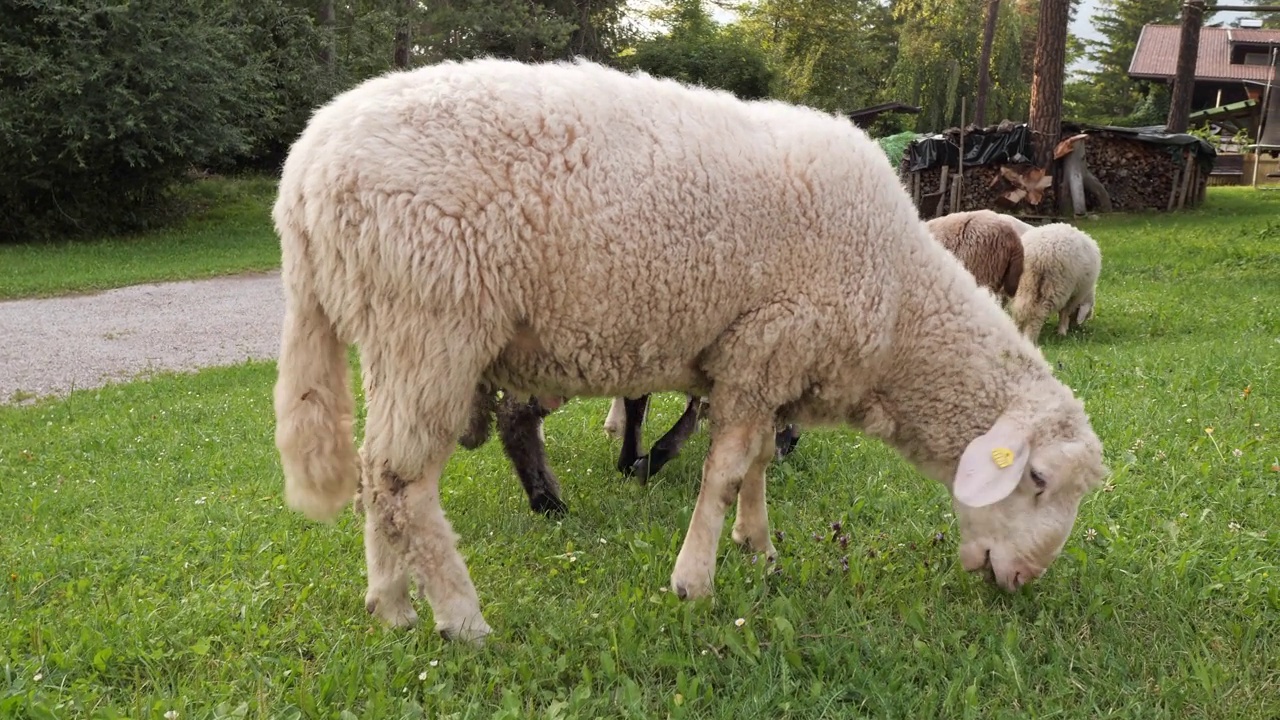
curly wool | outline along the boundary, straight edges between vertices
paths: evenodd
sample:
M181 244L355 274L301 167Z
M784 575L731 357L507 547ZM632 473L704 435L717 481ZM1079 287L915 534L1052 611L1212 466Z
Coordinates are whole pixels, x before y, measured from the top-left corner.
M778 102L743 103L730 95L581 62L534 65L481 60L431 66L376 78L344 93L316 113L286 160L273 215L280 236L287 306L274 400L288 504L314 518L332 518L351 496L363 467L370 611L394 625L414 623L405 573L422 578L441 632L475 638L489 631L439 501L437 483L453 446L467 426L475 389L483 384L531 396L637 396L662 390L709 396L712 436L704 487L672 580L681 597L701 595L709 585L724 506L739 494L734 539L772 553L764 512L763 467L771 453L773 421L857 425L889 441L929 475L950 487L968 445L985 432L1008 435L1053 473L1049 496L1037 500L1020 463L1006 501L958 509L970 554L985 552L1003 586L1014 588L1042 571L1062 547L1083 493L1102 477L1101 452L1081 404L961 263L932 238L879 147L846 119ZM344 347L349 341L359 346L368 407L364 445L357 456L351 437L352 402Z
M1023 270L1023 248L1018 231L1005 215L985 209L955 213L932 219L927 224L931 233L941 244L957 257L980 285L999 295L1011 297L1016 293Z
M1101 270L1101 252L1096 242L1086 233L1068 223L1053 223L1028 230L1022 237L1024 252L1024 272L1009 310L1021 332L1034 341L1039 335L1045 321L1055 312L1059 314L1058 335L1066 335L1070 328L1079 326L1092 316L1095 303L1096 284Z

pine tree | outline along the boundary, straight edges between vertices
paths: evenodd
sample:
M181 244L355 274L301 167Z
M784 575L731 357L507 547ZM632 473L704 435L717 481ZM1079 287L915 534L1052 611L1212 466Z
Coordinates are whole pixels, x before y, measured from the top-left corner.
M1087 74L1094 89L1092 112L1097 115L1116 117L1129 115L1144 98L1143 85L1128 77L1128 70L1143 27L1147 24L1175 24L1179 23L1181 0L1103 0L1098 14L1094 20L1094 26L1103 39L1089 42L1088 58L1097 64L1098 69Z

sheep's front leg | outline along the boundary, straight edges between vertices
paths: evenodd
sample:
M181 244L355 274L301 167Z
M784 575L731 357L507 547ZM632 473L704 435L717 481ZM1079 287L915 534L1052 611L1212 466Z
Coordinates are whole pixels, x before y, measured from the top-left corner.
M750 488L746 504L754 516L747 526L757 532L761 514L755 510L757 501L763 511L763 469L768 463L773 451L773 424L767 421L747 421L713 429L710 448L704 464L702 483L686 538L677 559L671 580L673 589L682 600L709 596L713 586L717 551L727 509L739 493L749 474L759 473L759 487L757 492L754 480L747 484ZM767 542L767 526L764 533Z
M623 442L616 466L619 472L625 475L629 475L640 458L643 441L643 424L647 411L650 395L643 395L637 399L628 398L624 400L625 413L625 428L623 434Z
M605 432L609 437L621 440L625 425L625 409L624 398L618 397L614 397L611 402L610 407L603 426Z
M683 446L696 429L702 402L698 397L688 396L685 410L675 424L650 449L648 454L639 458L633 466L632 471L643 485L669 462L679 454Z

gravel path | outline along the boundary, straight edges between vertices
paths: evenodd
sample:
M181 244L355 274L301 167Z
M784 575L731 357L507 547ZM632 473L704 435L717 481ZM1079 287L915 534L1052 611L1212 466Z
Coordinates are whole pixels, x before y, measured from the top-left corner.
M0 302L0 404L22 403L36 396L62 395L73 389L95 387L156 371L192 371L204 367L235 364L252 359L271 359L277 355L283 314L283 295L278 272L195 281L139 285L85 295Z

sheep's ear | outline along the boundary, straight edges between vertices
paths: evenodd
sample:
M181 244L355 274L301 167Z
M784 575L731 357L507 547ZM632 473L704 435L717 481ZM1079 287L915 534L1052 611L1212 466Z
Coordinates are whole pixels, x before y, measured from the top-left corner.
M999 501L1011 494L1021 480L1030 456L1027 434L1017 426L1002 418L986 433L973 440L965 450L958 465L953 485L953 496L960 502L971 507L983 507Z

